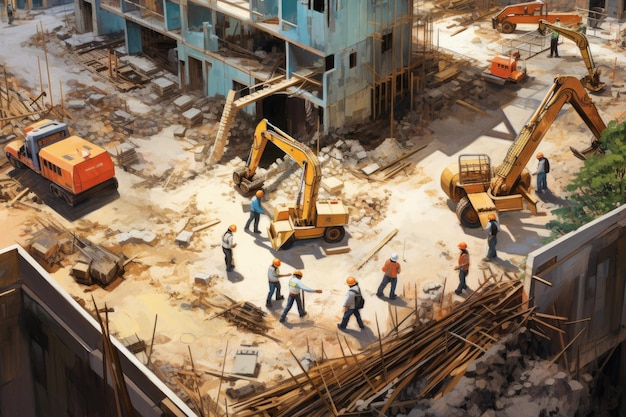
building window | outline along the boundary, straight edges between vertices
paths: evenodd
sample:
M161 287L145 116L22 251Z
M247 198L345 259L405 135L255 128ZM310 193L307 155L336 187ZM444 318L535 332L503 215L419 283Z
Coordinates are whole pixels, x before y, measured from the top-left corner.
M354 68L357 64L357 54L356 52L352 52L349 57L349 66L350 68Z
M382 39L381 52L385 52L392 49L392 42L393 41L392 37L392 33L387 33L382 36Z
M327 71L331 70L335 68L334 57L334 55L330 55L326 57L325 62L326 62L325 71Z
M325 8L325 0L311 0L309 3L309 8L311 8L311 5L314 11L320 12L324 12Z

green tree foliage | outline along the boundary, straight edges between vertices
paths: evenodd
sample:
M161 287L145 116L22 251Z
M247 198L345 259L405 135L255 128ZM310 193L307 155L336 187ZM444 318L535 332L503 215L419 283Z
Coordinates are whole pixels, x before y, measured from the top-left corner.
M626 122L618 123L612 120L603 133L600 142L605 155L592 155L585 160L584 165L566 188L569 194L569 205L554 210L557 220L550 221L546 226L551 229L553 238L571 231L618 207L626 202Z

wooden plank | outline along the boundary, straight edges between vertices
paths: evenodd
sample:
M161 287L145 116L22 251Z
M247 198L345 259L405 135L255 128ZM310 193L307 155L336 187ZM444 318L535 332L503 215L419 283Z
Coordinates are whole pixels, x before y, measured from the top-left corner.
M353 272L359 269L376 253L388 242L399 232L397 228L391 232L380 242L356 265L352 268Z
M329 255L345 253L350 252L350 250L351 250L349 246L339 246L341 247L327 248L323 248L325 255Z
M215 225L221 222L221 220L217 219L215 219L208 222L198 226L192 228L192 232L194 232L194 233L207 228Z

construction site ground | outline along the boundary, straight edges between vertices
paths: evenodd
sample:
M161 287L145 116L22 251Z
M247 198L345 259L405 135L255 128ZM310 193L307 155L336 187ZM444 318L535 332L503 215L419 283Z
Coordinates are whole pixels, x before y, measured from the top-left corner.
M576 46L565 39L560 46L560 59L547 59L545 51L526 60L529 77L521 85L487 86L483 97L472 100L473 108L456 104L444 107L432 122L410 123L410 115L391 132L388 122L372 124L379 129L370 142L359 145L354 137L340 137L322 150L323 178L335 178L344 184L338 196L350 209L351 218L344 241L334 246L320 240L297 241L289 250L275 252L267 239L268 216L261 216L261 235L242 230L249 214L244 210L249 201L232 187L232 171L243 166L253 139L230 144L225 156L217 166L207 167L197 156L197 140L174 135L182 125L157 120L160 130L152 135L128 135L139 157L127 171L118 166L119 196L80 216L65 215L27 194L17 201L0 205L0 248L16 243L27 246L31 236L45 225L54 224L128 258L124 276L106 287L79 285L69 273L77 255L67 256L52 274L73 298L93 312L92 296L99 307L108 306L111 333L121 339L135 336L153 346L150 366L157 374L188 366L191 353L195 367L218 372L232 372L236 350L258 348L258 379L269 385L300 371L289 351L302 358L307 352L332 357L342 355L335 340L345 337L356 352L393 328L393 322L427 298L423 288L440 285L444 289L443 308L464 299L456 295L458 242L466 241L473 260L468 283L471 290L477 288L484 273L523 275L526 254L542 245L549 232L544 226L552 217L551 210L567 203L566 184L582 164L568 148L587 148L592 135L572 108L566 106L538 148L552 161L547 193L539 196L542 215L534 216L528 211L501 213L502 232L498 236L498 261L489 264L481 261L487 250L484 231L462 227L440 186L439 177L445 167L456 162L459 154L487 153L495 164L502 160L513 139L544 98L556 74L582 77L586 72ZM0 24L0 58L13 84L38 96L43 52L30 41L40 27L49 33L62 26L68 10L54 8L30 18L17 20L14 25ZM119 92L111 82L79 65L64 46L49 34L48 61L54 101L60 101L59 84L65 96L71 96L78 86L121 98L126 103L125 112L149 120L155 105L176 116L172 99L150 104L141 89ZM626 102L620 95L624 88L626 56L617 41L619 23L606 21L605 28L589 32L594 58L608 87L600 94L591 96L606 121L625 118ZM501 52L503 39L534 29L521 27L512 36L495 33L488 18L463 27L453 15L436 21L437 44L486 68L492 55ZM286 300L266 310L267 268L275 256L282 260L281 273L303 270L305 284L324 292L305 295L307 317L299 319L294 305L284 325L277 321ZM267 170L265 207L295 200L300 174L288 163L278 163ZM344 334L335 327L340 320L348 275L356 276L367 301L362 313L367 329L360 331L353 320ZM234 326L220 314L235 302L249 302L266 312L265 320L269 330L263 334ZM400 256L401 268L396 300L375 297L384 261L394 252ZM237 225L234 272L226 273L220 238L230 223ZM402 160L409 163L394 175L366 175L362 169L374 163L382 165L416 148L420 149ZM90 123L83 112L80 117L64 119L72 129ZM215 395L220 384L218 378L207 377L203 388ZM181 231L196 229L187 246L175 241ZM347 245L350 251L326 256L325 249ZM1 178L16 178L15 170L5 163ZM218 119L213 124L188 130L213 130ZM95 115L108 110L90 106ZM93 125L94 132L107 129L105 125ZM364 150L368 155L361 160L355 155ZM196 277L207 278L208 285L197 282ZM535 160L527 167L534 172ZM443 307L436 304L434 315ZM287 278L282 278L285 293Z

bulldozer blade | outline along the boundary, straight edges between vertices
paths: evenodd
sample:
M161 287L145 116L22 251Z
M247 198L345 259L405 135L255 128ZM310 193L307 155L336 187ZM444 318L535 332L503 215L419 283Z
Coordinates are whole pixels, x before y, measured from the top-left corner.
M274 250L278 250L289 247L293 242L295 238L295 231L291 225L290 220L273 221L267 230L268 236Z

